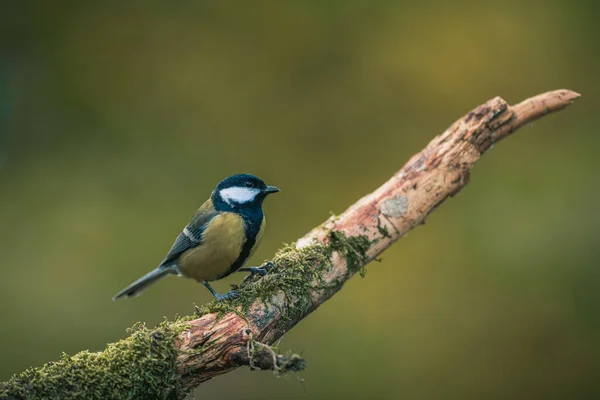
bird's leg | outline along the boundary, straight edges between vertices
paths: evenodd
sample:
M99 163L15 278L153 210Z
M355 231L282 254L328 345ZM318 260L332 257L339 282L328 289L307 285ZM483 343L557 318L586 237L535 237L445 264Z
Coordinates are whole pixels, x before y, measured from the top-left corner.
M217 293L210 285L207 281L202 281L204 282L200 282L211 292L211 294L215 297L216 301L222 301L222 300L234 298L240 296L238 295L240 294L233 290L223 295Z
M249 276L253 276L256 274L260 274L258 275L263 276L267 274L269 270L276 266L275 265L272 261L268 261L260 267L245 267L241 268L236 272L249 272L252 274Z

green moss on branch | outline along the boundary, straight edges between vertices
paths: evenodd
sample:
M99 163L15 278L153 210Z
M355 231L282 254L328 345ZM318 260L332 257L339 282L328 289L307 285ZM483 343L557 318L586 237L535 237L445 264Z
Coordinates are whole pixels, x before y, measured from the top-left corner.
M83 351L73 356L63 355L58 362L50 362L39 368L31 368L20 374L14 376L8 381L0 384L0 398L18 399L180 399L186 396L189 389L183 387L175 365L178 353L173 341L179 333L187 329L186 324L164 323L151 331L142 324L137 324L131 328L131 334L128 338L111 344L102 352Z
M142 323L132 327L130 337L110 345L102 352L83 351L71 357L64 355L58 362L51 362L37 369L32 368L11 378L8 382L0 383L0 399L183 399L191 389L183 383L176 364L178 353L175 343L177 336L189 327L187 321L209 313L217 313L218 317L230 312L234 312L246 319L251 306L258 300L269 306L277 304L279 312L277 329L282 333L300 320L319 304L313 304L313 295L316 290L338 290L342 282L326 282L324 273L332 267L332 253L337 252L346 259L349 273L358 272L363 275L367 257L366 253L372 242L365 236L348 237L342 231L330 231L326 243L318 243L298 249L295 245L287 245L276 254L273 260L275 267L263 278L252 277L239 288L240 297L221 302L212 302L197 308L197 315L183 318L174 322L164 322L155 329L148 329ZM281 372L304 369L305 361L298 355L278 355L275 369ZM275 297L283 295L284 303L274 301Z
M329 235L329 245L330 251L335 251L345 258L347 263L349 273L359 272L360 276L364 277L366 273L366 263L368 259L366 252L370 247L372 243L366 235L348 236L342 231L331 231Z
M213 313L217 313L218 318L229 312L235 312L244 317L257 299L268 305L274 304L273 298L282 293L286 301L286 306L280 309L283 323L287 321L297 321L303 317L313 305L312 295L315 290L332 289L337 288L338 282L325 282L324 273L332 264L331 256L336 251L346 260L350 274L358 271L362 277L365 273L366 253L372 243L366 235L348 236L342 231L329 231L327 244L317 243L297 249L295 244L284 246L275 256L272 261L275 266L263 279L255 277L246 282L238 289L239 297L219 302L214 301L197 308L197 316Z

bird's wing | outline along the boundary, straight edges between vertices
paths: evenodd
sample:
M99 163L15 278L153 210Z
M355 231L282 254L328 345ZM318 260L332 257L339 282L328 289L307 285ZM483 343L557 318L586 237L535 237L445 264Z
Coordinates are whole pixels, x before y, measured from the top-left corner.
M182 253L189 249L200 245L202 241L202 235L209 222L220 213L214 209L211 200L208 200L197 210L191 220L177 237L175 241L161 265L161 266L172 265L172 261L176 260Z

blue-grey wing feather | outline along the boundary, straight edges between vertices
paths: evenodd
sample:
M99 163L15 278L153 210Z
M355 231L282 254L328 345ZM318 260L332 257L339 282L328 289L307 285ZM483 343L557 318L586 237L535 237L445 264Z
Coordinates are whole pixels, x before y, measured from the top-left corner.
M211 220L219 214L217 210L201 207L195 214L190 222L178 236L161 265L162 266L172 265L179 257L183 253L187 250L202 244L202 234Z

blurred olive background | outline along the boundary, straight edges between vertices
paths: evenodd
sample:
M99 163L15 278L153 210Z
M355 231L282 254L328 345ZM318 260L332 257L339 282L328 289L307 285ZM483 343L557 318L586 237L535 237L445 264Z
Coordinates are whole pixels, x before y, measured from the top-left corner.
M1 7L0 106L0 246L3 262L0 283L0 378L83 349L99 350L126 335L125 328L139 320L151 323L193 312L193 305L210 301L209 292L192 281L169 278L134 300L111 302L113 294L159 263L178 232L220 179L237 172L251 172L283 190L264 204L270 227L253 263L269 258L284 242L290 242L379 185L453 121L487 99L500 95L512 104L550 89L569 88L584 94L572 108L533 123L493 149L474 170L469 187L437 210L422 226L383 254L383 263L370 265L365 279L355 278L337 295L286 335L280 347L303 353L309 362L303 385L293 376L277 379L270 373L241 369L201 385L194 397L205 399L317 399L344 398L463 399L598 398L600 394L600 216L598 107L600 58L599 1L474 2L314 1L230 2L202 1L62 2L3 2ZM237 274L214 286L222 293L244 276Z

